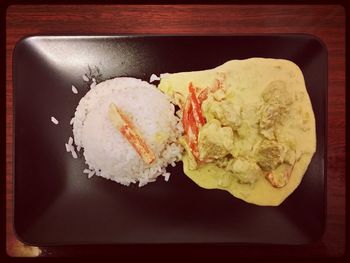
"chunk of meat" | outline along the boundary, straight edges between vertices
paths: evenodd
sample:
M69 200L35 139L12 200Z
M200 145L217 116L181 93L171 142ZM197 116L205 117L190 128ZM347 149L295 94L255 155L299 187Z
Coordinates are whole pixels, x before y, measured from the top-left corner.
M235 105L231 102L227 100L224 100L219 102L217 101L213 101L208 109L208 114L210 114L222 124L222 126L229 126L234 130L238 129L240 127L241 123L241 118L239 112L235 109Z
M259 130L260 134L261 134L266 138L270 140L276 139L276 131L278 126L277 123L281 123L284 110L284 108L277 104L270 104L264 103L260 108Z
M212 160L221 158L229 154L232 149L233 145L233 130L229 127L221 127L220 122L216 120L211 120L210 122L205 124L201 129L199 133L198 147L199 149L199 159L204 161L209 159Z
M273 170L284 161L285 151L284 146L274 140L263 140L259 145L257 152L257 157L256 155L258 165L260 166L262 170L266 171L270 171Z
M251 184L256 182L262 174L262 172L259 166L254 162L247 159L242 158L238 158L236 159L232 159L228 162L226 167L225 169L231 172L237 178L239 182L247 184Z
M260 120L259 125L261 129L267 129L272 128L275 124L277 120L281 113L281 109L279 105L273 104L263 104L261 108L260 109Z
M269 83L262 93L262 97L265 102L272 104L279 104L285 106L289 105L293 102L293 98L290 94L287 88L287 86L285 82L280 80L276 80Z

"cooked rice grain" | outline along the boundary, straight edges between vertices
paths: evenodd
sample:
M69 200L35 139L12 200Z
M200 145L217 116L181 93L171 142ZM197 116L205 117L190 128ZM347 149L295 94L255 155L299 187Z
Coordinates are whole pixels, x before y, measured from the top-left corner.
M51 119L51 120L55 125L59 124L59 122L56 118L52 116Z
M73 85L72 86L72 91L74 94L78 94L78 92L77 88Z

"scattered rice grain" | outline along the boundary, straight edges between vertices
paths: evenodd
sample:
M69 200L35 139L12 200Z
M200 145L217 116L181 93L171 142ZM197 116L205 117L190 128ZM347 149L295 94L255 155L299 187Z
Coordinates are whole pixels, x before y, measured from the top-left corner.
M59 122L56 118L52 116L51 119L51 120L56 126Z
M77 88L73 85L72 86L72 91L74 94L78 94L78 92Z
M88 178L90 179L95 173L95 171L90 171L88 174Z
M66 151L69 152L71 151L70 145L66 143L65 142Z
M150 76L150 83L154 82L155 81L159 81L160 79L157 75L153 74Z
M77 157L77 154L73 148L72 151L71 150L73 158L76 159L77 159L78 155Z
M168 173L165 173L163 174L164 178L165 181L169 181L170 175L170 173L166 172Z

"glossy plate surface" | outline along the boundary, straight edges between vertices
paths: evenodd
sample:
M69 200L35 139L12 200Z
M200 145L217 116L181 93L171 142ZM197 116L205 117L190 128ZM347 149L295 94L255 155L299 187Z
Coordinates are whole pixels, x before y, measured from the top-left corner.
M306 244L322 236L325 220L325 171L324 167L326 140L327 51L324 45L317 39L309 35L238 35L234 36L34 36L23 39L16 46L13 59L15 124L14 168L15 184L14 222L17 235L24 242L41 246L54 245L91 244L193 243ZM101 80L121 76L127 76L149 80L152 73L157 74L213 68L231 59L244 59L252 57L264 57L290 59L302 69L316 118L317 140L317 149L301 184L291 196L279 207L260 207L246 203L221 190L206 190L199 187L182 173L182 162L170 170L173 174L167 183L161 177L155 182L141 188L137 186L126 187L96 176L90 179L82 173L85 166L83 157L75 160L65 149L65 144L73 132L69 123L81 97L88 91L88 86L81 76L86 73L94 74ZM59 120L59 125L54 125L50 119L52 115ZM79 94L72 94L71 85L78 87Z

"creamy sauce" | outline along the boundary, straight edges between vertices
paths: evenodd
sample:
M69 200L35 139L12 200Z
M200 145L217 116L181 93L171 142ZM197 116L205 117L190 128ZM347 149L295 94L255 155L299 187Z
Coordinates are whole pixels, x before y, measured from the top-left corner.
M216 99L213 95L202 103L202 110L208 122L218 117L210 111L211 105L215 104L215 100L225 99L232 109L231 113L226 115L227 123L222 121L223 125L231 125L234 135L231 153L234 159L248 160L260 165L257 153L257 149L263 140L273 140L289 149L288 153L293 152L292 156L284 159L294 164L290 178L287 184L280 188L273 187L260 170L254 174L254 180L249 183L241 183L242 179L227 169L221 168L214 162L206 164L193 165L193 159L188 152L183 156L184 171L187 176L200 186L207 189L220 189L228 191L234 196L247 202L259 205L278 205L293 192L300 183L316 149L316 141L315 120L310 100L306 90L302 72L295 64L287 60L275 59L253 58L245 60L233 60L211 70L170 74L162 78L158 88L173 97L175 103L180 104L188 94L188 83L192 82L195 86L203 88L215 85L216 81L220 80L225 88L225 95L217 94ZM265 123L262 116L270 116L270 111L274 109L270 102L278 99L278 93L266 93L267 87L272 84L282 85L286 92L281 93L282 104L286 109L279 121L274 121L273 129L269 129L269 117ZM233 115L238 113L240 118L236 123Z

